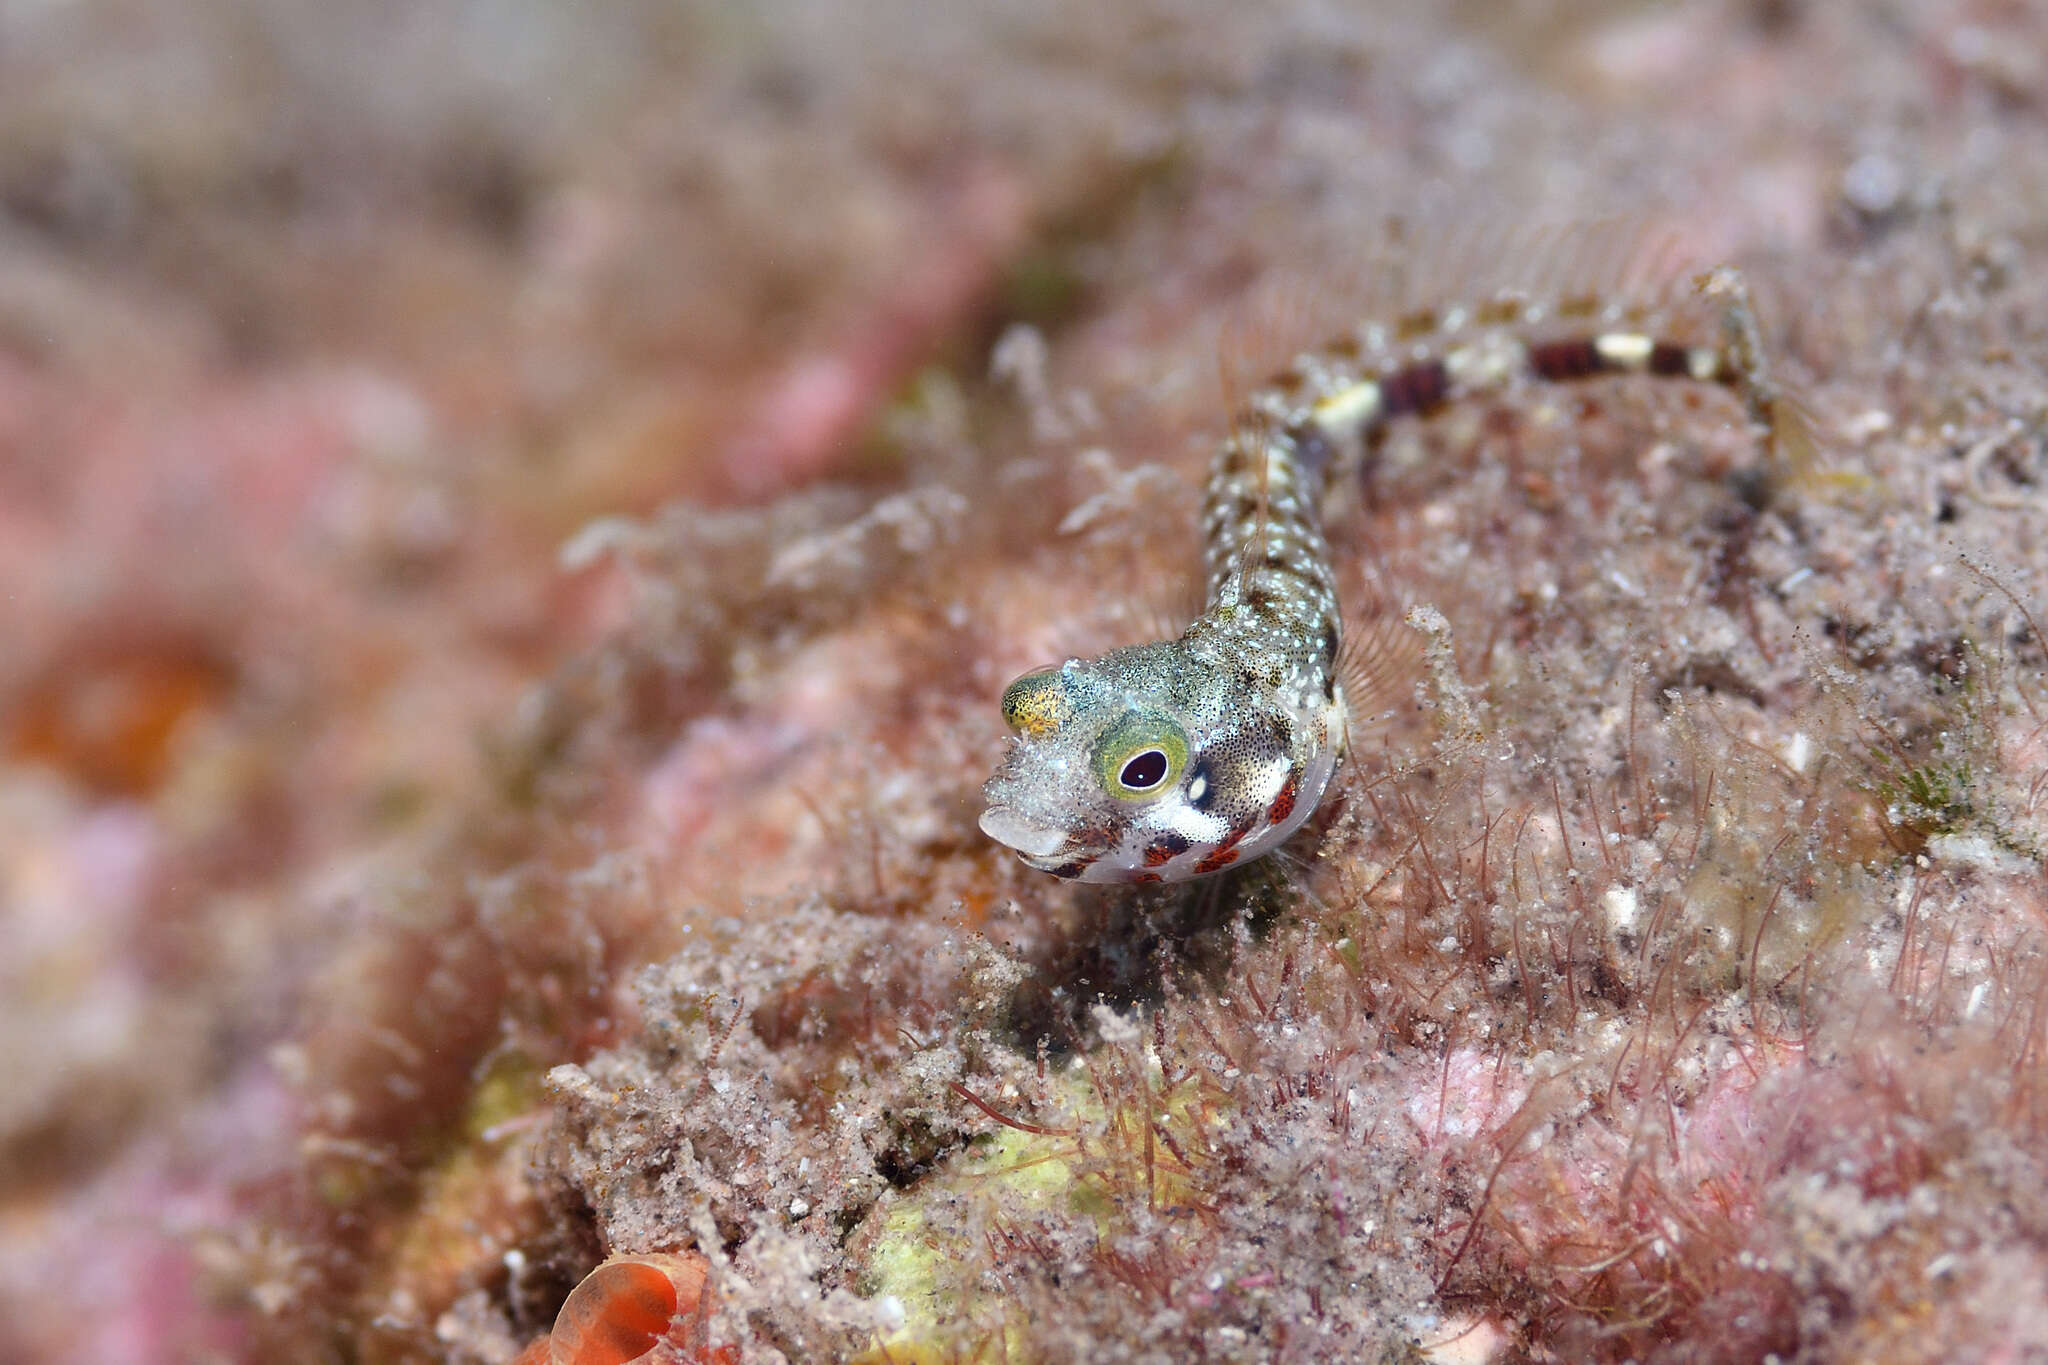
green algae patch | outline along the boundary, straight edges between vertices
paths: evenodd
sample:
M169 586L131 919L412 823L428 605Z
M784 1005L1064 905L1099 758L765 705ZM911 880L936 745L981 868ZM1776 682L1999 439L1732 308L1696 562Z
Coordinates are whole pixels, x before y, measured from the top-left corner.
M862 1291L901 1324L855 1360L865 1365L896 1365L965 1359L1025 1362L1038 1357L1033 1322L1020 1308L1019 1281L1084 1277L1140 1242L1176 1260L1199 1230L1186 1216L1210 1200L1203 1157L1236 1108L1227 1097L1190 1077L1177 1085L1164 1085L1161 1068L1130 1031L1064 1070L1038 1113L1056 1116L1042 1122L1012 1121L975 1141L936 1172L878 1208L860 1254Z
M545 1069L524 1053L510 1049L497 1055L487 1064L479 1078L460 1127L466 1142L490 1142L494 1131L501 1125L531 1113L546 1100L542 1079Z
M922 1365L952 1358L954 1346L964 1340L1002 1340L1004 1359L1024 1359L1021 1323L983 1319L974 1291L987 1253L987 1233L1005 1221L1027 1222L1044 1213L1099 1213L1102 1200L1075 1179L1073 1136L1009 1128L984 1137L881 1212L864 1259L863 1289L902 1318L902 1326L855 1360L862 1365Z

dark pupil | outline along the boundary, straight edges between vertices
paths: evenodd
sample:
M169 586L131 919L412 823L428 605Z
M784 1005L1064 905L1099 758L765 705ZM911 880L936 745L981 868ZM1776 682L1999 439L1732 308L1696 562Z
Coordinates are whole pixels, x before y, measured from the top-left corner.
M1127 788L1141 790L1158 785L1165 777L1168 766L1168 759L1165 753L1157 749L1151 749L1134 756L1124 766L1120 774L1120 781Z

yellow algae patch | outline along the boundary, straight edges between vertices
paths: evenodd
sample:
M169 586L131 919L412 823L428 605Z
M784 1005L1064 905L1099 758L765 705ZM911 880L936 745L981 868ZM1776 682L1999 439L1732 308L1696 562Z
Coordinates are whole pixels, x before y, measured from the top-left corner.
M1035 1359L1029 1323L997 1286L1004 1277L1034 1274L1030 1255L1003 1256L997 1247L1029 1248L1044 1229L1090 1227L1105 1248L1145 1225L1157 1237L1154 1215L1203 1203L1204 1159L1229 1107L1227 1099L1191 1082L1167 1090L1154 1060L1107 1045L1056 1083L1065 1092L1064 1119L1045 1126L999 1128L876 1213L866 1237L862 1289L897 1324L855 1361L857 1365L935 1365L970 1360L1020 1365Z

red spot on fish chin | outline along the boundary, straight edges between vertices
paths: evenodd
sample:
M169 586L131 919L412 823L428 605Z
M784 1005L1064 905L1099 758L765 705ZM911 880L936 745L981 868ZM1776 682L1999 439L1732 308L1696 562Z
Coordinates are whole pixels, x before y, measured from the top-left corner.
M1144 851L1144 862L1149 867L1163 866L1187 851L1193 845L1187 837L1175 831L1167 831L1154 840Z
M1233 864L1239 857L1237 846L1245 836L1245 830L1233 830L1219 845L1201 858L1195 865L1195 875L1204 875L1218 871Z
M1270 806L1268 812L1268 820L1271 825L1277 826L1285 822L1295 809L1299 792L1299 777L1291 773Z

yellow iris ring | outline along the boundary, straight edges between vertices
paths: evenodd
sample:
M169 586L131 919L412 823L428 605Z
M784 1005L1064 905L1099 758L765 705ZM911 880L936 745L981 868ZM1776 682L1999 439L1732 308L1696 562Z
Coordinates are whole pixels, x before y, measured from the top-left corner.
M1106 733L1095 749L1095 764L1099 779L1107 792L1121 800L1138 801L1150 799L1174 787L1187 766L1188 746L1184 732L1168 718L1157 714L1137 713L1124 719ZM1167 758L1166 772L1160 780L1142 788L1128 787L1122 780L1123 769L1136 756L1155 748Z

